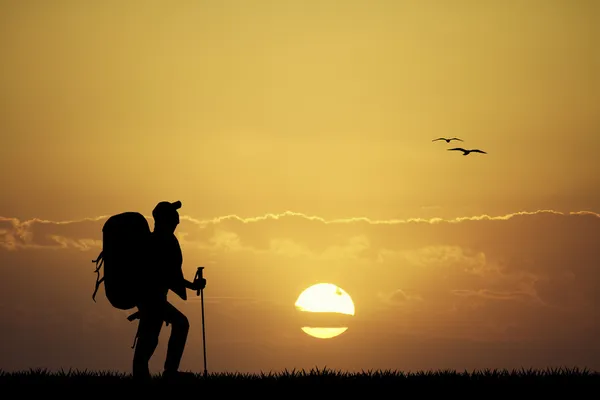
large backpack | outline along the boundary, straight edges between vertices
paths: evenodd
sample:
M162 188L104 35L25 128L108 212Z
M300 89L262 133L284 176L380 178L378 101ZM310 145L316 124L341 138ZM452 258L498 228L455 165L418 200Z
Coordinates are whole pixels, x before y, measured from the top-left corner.
M110 217L105 223L102 230L103 234L103 240L102 249L97 259L92 261L96 266L97 279L95 289L92 297L94 301L100 284L104 283L105 295L112 306L121 310L128 310L136 307L136 295L144 273L143 266L149 258L151 232L147 219L139 212L125 212ZM100 269L104 264L104 276L100 279Z

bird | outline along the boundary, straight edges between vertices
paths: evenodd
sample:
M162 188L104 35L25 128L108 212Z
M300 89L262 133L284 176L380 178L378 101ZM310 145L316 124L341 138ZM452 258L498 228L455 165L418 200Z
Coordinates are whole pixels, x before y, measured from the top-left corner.
M440 140L444 140L447 142L445 143L450 143L450 141L455 140L459 141L463 141L462 139L454 137L452 138L445 138L441 137L433 140L431 141L434 142Z
M486 152L478 149L474 149L468 150L461 148L451 148L453 149L448 149L448 151L461 151L463 152L463 156L466 156L472 152L474 153L478 153L487 154Z

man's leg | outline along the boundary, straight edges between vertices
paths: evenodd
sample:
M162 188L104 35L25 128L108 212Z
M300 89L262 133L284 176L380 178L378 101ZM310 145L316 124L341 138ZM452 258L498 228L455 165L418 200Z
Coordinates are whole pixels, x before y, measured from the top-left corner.
M138 307L140 311L140 316L138 328L138 335L134 352L133 363L133 377L146 378L150 377L149 368L149 362L158 344L159 335L163 324L163 312L159 303L153 306L144 306Z
M177 309L174 306L167 302L164 309L165 311L165 321L171 324L171 333L168 344L166 360L164 366L165 373L174 373L178 371L183 354L189 330L189 322L186 316Z

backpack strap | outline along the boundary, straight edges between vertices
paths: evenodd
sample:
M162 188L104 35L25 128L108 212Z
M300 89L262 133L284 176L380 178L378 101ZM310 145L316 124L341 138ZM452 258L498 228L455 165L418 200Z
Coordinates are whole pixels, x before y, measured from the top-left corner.
M101 251L97 259L96 260L92 260L92 262L96 264L96 267L94 272L97 274L97 279L95 284L95 288L94 292L92 296L93 301L96 302L95 297L97 293L98 289L100 285L104 280L104 275L100 280L100 268L102 267L104 260L103 255L103 251Z
M139 323L138 326L138 330L137 328L135 336L134 338L133 345L130 347L133 349L135 349L139 336Z
M127 318L130 322L135 320L138 319L139 319L140 312L138 311L135 312L127 317Z

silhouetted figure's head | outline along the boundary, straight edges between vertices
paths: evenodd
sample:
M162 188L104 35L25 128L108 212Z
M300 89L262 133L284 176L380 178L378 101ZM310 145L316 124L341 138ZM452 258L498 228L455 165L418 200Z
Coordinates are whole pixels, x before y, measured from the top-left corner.
M178 210L182 205L181 201L172 202L162 201L157 204L152 213L155 223L154 231L169 233L174 233L175 230L180 221L179 218Z

